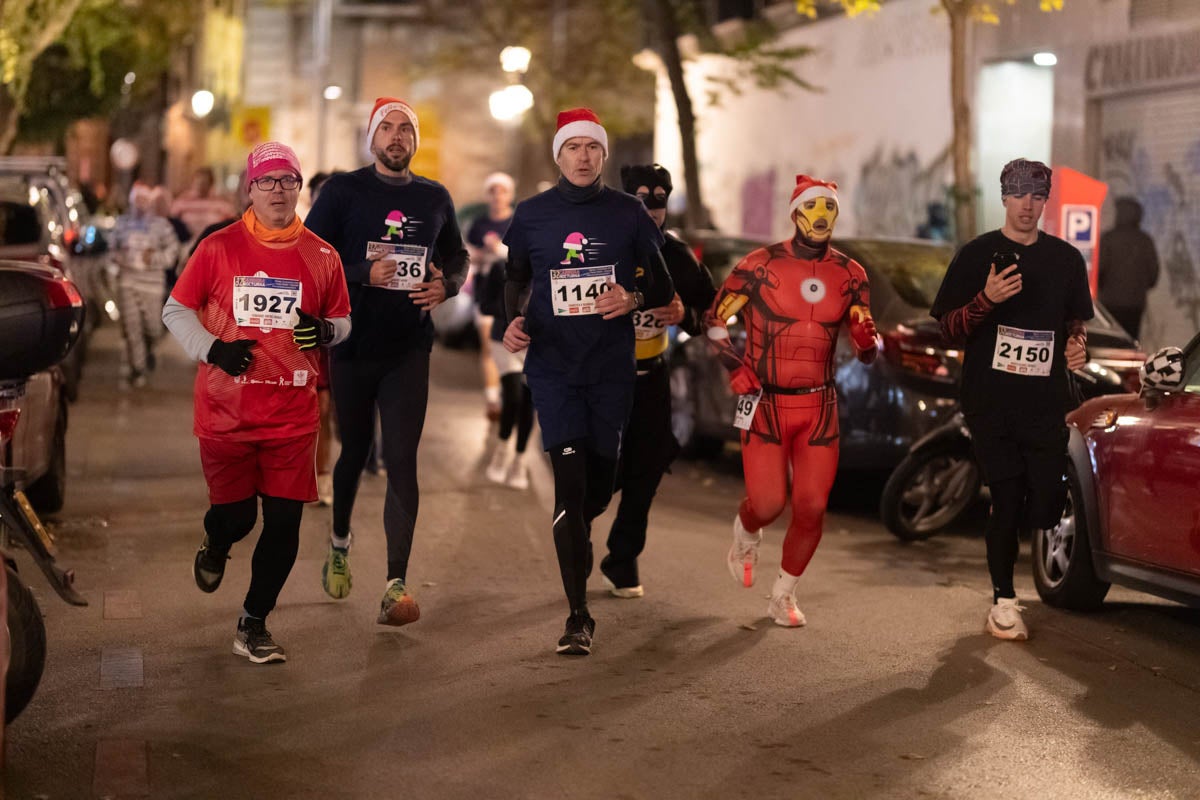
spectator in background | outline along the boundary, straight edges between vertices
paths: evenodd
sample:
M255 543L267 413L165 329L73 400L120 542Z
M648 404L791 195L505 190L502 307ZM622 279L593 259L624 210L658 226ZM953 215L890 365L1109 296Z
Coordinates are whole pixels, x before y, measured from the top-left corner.
M179 241L170 223L154 212L155 189L144 183L136 182L131 189L128 211L117 219L111 242L111 256L118 269L118 301L126 342L129 366L127 387L142 388L146 383L146 373L152 364L154 344L162 332L161 314L163 306L164 273L178 259Z
M1101 235L1098 270L1098 295L1100 300L1126 331L1136 338L1140 337L1140 327L1146 304L1146 295L1157 283L1160 267L1155 245L1152 238L1139 227L1144 213L1141 204L1133 197L1120 197L1115 200L1116 212L1115 226Z
M927 220L918 226L916 233L917 238L948 242L953 240L948 210L945 204L940 202L932 202L927 205Z
M171 206L171 215L180 218L187 227L191 238L195 238L207 227L222 220L236 216L236 211L229 201L214 193L215 177L211 167L205 166L195 170L191 186L180 195Z
M500 242L512 218L515 183L512 177L502 172L494 172L485 179L484 186L488 209L473 220L466 232L465 239L471 265L472 285L477 305L476 322L481 344L481 372L484 386L485 412L490 422L500 419L503 413L499 364L489 347L496 308L485 309L480 300L481 293L488 290L484 285L496 264L502 265L507 256L507 248ZM500 304L503 302L503 273L500 269ZM502 340L503 328L502 324L500 334L494 341Z
M163 300L165 302L177 279L179 271L186 262L184 257L187 251L184 247L191 237L187 227L180 218L171 215L170 210L172 203L170 192L162 185L153 189L153 209L155 214L166 219L171 225L175 233L180 246L179 253L174 262L165 270L165 292ZM153 356L151 352L150 357L150 369L153 369Z

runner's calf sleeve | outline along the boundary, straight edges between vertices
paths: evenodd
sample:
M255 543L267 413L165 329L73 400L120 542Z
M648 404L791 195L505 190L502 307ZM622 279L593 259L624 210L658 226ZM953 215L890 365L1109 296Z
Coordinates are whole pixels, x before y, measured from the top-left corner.
M587 523L584 510L587 496L588 462L584 440L575 440L551 449L550 454L555 483L555 507L552 527L563 586L572 612L586 610L586 584L588 573L588 554L590 550Z

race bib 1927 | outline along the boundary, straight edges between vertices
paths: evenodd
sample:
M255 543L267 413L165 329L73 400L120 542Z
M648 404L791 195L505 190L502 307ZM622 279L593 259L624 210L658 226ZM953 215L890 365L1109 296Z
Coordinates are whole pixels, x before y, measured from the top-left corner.
M293 329L298 322L297 312L301 302L301 282L297 280L268 277L260 271L256 276L234 276L233 307L235 321L238 326L258 328L264 332L274 329Z
M607 281L615 281L615 265L553 269L550 272L553 309L555 316L577 316L597 314L596 302L603 293L608 290Z
M371 241L367 243L367 258L371 259L377 256L392 259L396 262L396 272L390 282L379 287L396 291L412 291L418 283L424 282L427 248L423 246Z
M992 368L1003 372L1024 376L1049 376L1053 361L1055 334L1051 331L1028 330L1001 325L998 328Z

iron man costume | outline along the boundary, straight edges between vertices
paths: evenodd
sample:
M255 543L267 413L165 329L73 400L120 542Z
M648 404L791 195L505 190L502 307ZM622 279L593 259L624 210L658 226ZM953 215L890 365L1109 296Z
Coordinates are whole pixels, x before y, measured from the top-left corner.
M724 282L707 316L707 335L729 373L734 391L742 395L763 391L749 427L741 436L746 492L734 524L734 544L728 558L731 574L745 586L752 586L762 528L778 518L786 506L790 467L792 514L783 546L782 571L773 589L769 613L778 624L794 627L804 624L804 617L795 606L794 588L819 543L829 493L834 480L838 459L838 414L833 378L833 358L840 328L846 323L859 360L870 363L877 355L875 326L869 311L869 287L865 271L859 264L828 245L837 214L836 185L800 175L790 205L797 232L795 238L754 251L743 259ZM737 353L730 339L726 323L736 315L746 331L745 353Z

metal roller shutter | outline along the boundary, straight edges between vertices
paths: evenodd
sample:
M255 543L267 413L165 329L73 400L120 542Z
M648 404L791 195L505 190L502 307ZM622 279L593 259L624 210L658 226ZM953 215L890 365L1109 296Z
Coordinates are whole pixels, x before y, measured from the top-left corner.
M1100 178L1109 184L1108 200L1101 216L1108 228L1114 218L1112 199L1130 194L1140 201L1144 210L1142 227L1156 240L1161 269L1158 285L1150 293L1142 329L1143 344L1149 348L1185 344L1200 328L1200 86L1106 98L1101 105L1102 136Z

